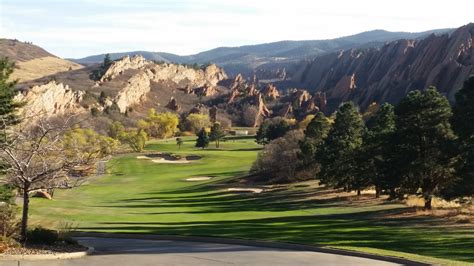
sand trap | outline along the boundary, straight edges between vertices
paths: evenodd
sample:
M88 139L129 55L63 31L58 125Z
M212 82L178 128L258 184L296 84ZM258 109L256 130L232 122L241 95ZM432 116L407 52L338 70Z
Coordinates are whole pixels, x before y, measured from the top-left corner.
M194 181L204 181L212 179L214 177L210 177L203 176L199 177L193 177L185 179L187 181L193 182Z
M170 164L185 164L190 163L190 161L184 160L166 160L162 158L163 159L158 159L150 160L155 163Z
M136 158L139 159L146 159L150 160L155 163L170 164L185 164L189 163L193 161L199 160L203 157L195 155L193 155L181 156L183 155L177 155L166 153L152 153L154 154L149 154L137 156Z
M263 192L263 189L259 188L228 188L227 191L231 192L235 192L252 193L258 193L256 194Z

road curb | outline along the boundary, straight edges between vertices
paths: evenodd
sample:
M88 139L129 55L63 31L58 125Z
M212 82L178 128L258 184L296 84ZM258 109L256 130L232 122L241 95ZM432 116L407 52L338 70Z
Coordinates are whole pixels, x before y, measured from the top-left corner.
M4 260L5 261L27 260L57 260L74 259L84 257L92 254L96 250L92 247L86 247L89 248L85 251L75 252L66 253L46 254L23 255L0 255L0 261Z
M166 240L177 241L200 242L249 246L270 248L283 249L302 251L310 251L337 255L350 256L376 260L390 262L410 266L427 266L431 264L409 260L403 258L378 255L354 251L331 248L283 242L276 242L256 240L224 238L216 237L194 236L162 235L144 234L111 233L89 232L78 232L73 235L76 237L87 237L110 238L135 239L152 240Z

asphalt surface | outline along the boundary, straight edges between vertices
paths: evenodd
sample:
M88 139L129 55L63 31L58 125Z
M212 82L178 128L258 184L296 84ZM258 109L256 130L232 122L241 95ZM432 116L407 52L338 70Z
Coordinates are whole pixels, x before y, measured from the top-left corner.
M195 266L202 265L293 265L401 265L393 263L363 258L307 251L298 251L278 249L236 245L178 241L105 238L83 237L77 239L82 245L95 247L95 254L78 259L58 260L26 261L0 261L1 266L49 266L62 265L66 266L73 265L111 266L128 265L191 265Z

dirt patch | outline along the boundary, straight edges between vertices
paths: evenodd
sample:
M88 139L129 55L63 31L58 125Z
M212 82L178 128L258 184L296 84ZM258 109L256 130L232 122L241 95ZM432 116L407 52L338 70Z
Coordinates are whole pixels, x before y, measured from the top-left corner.
M214 177L201 176L199 177L191 177L184 180L190 182L205 181L210 180Z
M245 193L254 193L258 194L263 192L264 190L260 188L228 188L227 190L228 192Z

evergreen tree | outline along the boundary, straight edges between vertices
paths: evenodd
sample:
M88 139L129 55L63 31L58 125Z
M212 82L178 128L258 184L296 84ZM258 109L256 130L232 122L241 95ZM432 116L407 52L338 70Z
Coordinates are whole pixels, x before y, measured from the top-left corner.
M302 161L304 165L309 165L315 162L315 153L319 146L323 143L329 132L331 125L328 119L322 112L318 112L315 116L310 122L306 128L304 140L300 142L300 150L299 157Z
M336 118L332 127L322 147L317 152L317 159L321 165L321 170L319 176L321 183L336 188L342 188L347 191L357 190L360 195L360 189L365 188L366 184L361 184L357 178L357 167L355 159L355 155L362 144L362 135L364 127L362 118L354 104L350 103L344 103L339 108L336 114Z
M203 149L208 146L210 141L209 138L207 131L206 132L205 128L202 128L199 132L197 136L198 136L198 140L197 138L195 147L201 148Z
M459 137L458 144L458 150L461 156L457 171L459 179L452 187L449 187L443 192L444 196L450 198L460 196L474 196L474 76L472 76L467 80L465 81L463 87L456 95L456 103L453 109L453 128L455 132Z
M379 197L382 188L389 188L390 178L387 174L387 168L391 163L389 160L390 156L388 153L391 149L389 148L392 140L395 129L395 118L394 107L390 104L384 103L366 123L366 129L363 135L363 144L358 153L356 159L358 162L359 170L358 177L366 183L375 186L376 193L376 197Z
M453 181L454 166L456 162L456 158L451 149L455 136L451 128L450 121L452 114L451 107L447 99L443 96L433 87L432 87L423 92L419 91L412 91L395 107L396 121L396 134L399 142L397 146L397 152L400 156L396 165L398 169L396 170L402 179L400 183L402 190L411 193L416 193L421 190L425 201L425 209L431 209L432 197L441 189Z
M14 101L15 93L15 86L17 83L17 81L9 81L9 77L14 72L15 64L5 57L6 58L0 58L0 143L4 143L7 141L7 137L5 131L10 127L19 123L19 119L15 113L16 111L22 104Z
M210 133L209 138L210 141L214 141L216 145L216 148L219 148L221 139L224 138L225 134L221 126L221 124L216 122L212 125Z
M15 64L5 57L0 59L0 145L5 145L8 141L8 133L10 128L20 122L19 118L16 114L17 109L22 106L22 103L16 102L13 100L15 96L15 86L17 83L17 81L9 81L9 77L14 72ZM5 169L6 165L2 162L0 162L0 170Z
M271 141L278 138L283 137L291 128L290 124L284 119L280 117L277 117L272 119L266 120L261 124L257 132L256 138L256 142L263 145L267 144Z

